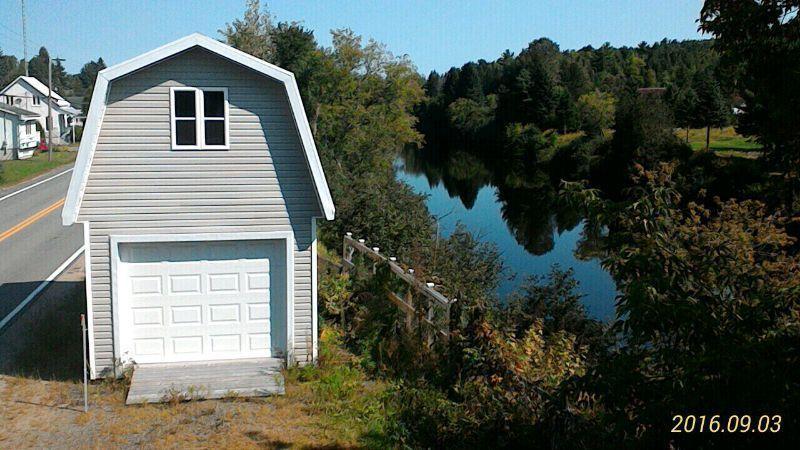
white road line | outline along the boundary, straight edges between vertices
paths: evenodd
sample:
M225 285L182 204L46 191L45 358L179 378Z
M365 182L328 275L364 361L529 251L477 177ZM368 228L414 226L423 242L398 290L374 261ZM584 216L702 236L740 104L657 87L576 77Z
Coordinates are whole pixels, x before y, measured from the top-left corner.
M58 267L48 278L38 285L36 289L32 292L13 310L4 318L0 322L0 331L22 310L32 301L57 277L76 259L84 252L85 246L84 244L71 256Z
M9 194L0 198L0 202L30 189L49 181L67 173L71 172L74 168L69 168L71 169L66 170L48 178L40 181L31 185L16 191Z

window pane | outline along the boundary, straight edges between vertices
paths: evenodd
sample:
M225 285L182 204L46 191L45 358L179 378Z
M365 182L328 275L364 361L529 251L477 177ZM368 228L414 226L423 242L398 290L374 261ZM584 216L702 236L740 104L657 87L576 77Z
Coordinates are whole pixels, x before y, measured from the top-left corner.
M192 91L174 91L175 103L174 107L175 113L175 117L195 117L196 112L195 109L195 93Z
M225 145L225 122L220 120L207 120L205 123L205 141L206 145Z
M204 91L204 111L205 117L224 117L224 93L221 91Z
M176 145L196 145L196 120L176 120L175 124L176 138Z

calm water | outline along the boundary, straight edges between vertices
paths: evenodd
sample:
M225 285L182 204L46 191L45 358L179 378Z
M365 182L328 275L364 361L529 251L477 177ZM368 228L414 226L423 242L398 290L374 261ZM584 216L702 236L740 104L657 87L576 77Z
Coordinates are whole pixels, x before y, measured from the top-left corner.
M588 311L593 317L605 320L613 318L614 310L615 285L609 274L603 270L596 259L580 260L574 254L582 239L582 224L579 218L571 217L566 219L548 207L536 189L516 189L511 193L503 186L491 182L492 174L484 167L473 167L477 163L471 162L469 170L464 170L463 160L446 162L438 161L420 161L419 157L407 153L397 161L397 176L413 187L415 191L429 195L427 203L430 213L439 218L440 233L445 236L449 235L460 221L469 231L497 245L502 254L507 267L517 275L513 279L503 281L497 292L502 297L513 291L528 275L546 275L555 263L563 269L572 268ZM453 176L454 172L471 176Z

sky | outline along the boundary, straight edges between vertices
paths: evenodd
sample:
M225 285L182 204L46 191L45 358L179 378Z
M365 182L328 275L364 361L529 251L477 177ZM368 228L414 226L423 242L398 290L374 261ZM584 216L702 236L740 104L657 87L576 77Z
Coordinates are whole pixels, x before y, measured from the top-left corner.
M408 55L421 73L426 74L432 70L443 71L476 59L494 60L507 48L516 54L533 39L547 37L558 43L561 49L578 49L587 45L600 46L606 41L615 46L636 45L641 41L654 42L664 38L681 40L703 38L696 30L702 0L515 0L501 1L477 0L331 1L283 0L265 2L276 21L296 21L315 31L318 43L330 45L330 29L349 28L363 36L384 43L394 55ZM33 56L41 46L47 47L51 54L66 59L64 64L68 72L76 74L84 63L102 56L108 65L113 65L194 32L220 38L218 30L233 19L243 16L245 0L26 0L28 55ZM23 53L20 0L0 0L0 51L20 57Z

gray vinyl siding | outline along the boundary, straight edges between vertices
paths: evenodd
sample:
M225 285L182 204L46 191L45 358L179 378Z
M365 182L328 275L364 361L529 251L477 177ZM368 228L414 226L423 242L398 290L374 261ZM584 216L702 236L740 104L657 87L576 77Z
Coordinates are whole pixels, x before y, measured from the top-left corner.
M322 216L311 176L283 86L275 81L199 48L195 48L110 83L106 109L79 214L78 221L90 223L92 302L96 369L99 374L113 367L113 340L110 256L110 235L293 231L296 243L294 258L294 355L298 362L310 361L312 356L312 301L311 272L312 218ZM229 104L230 150L172 151L170 143L169 90L170 86L227 87Z

